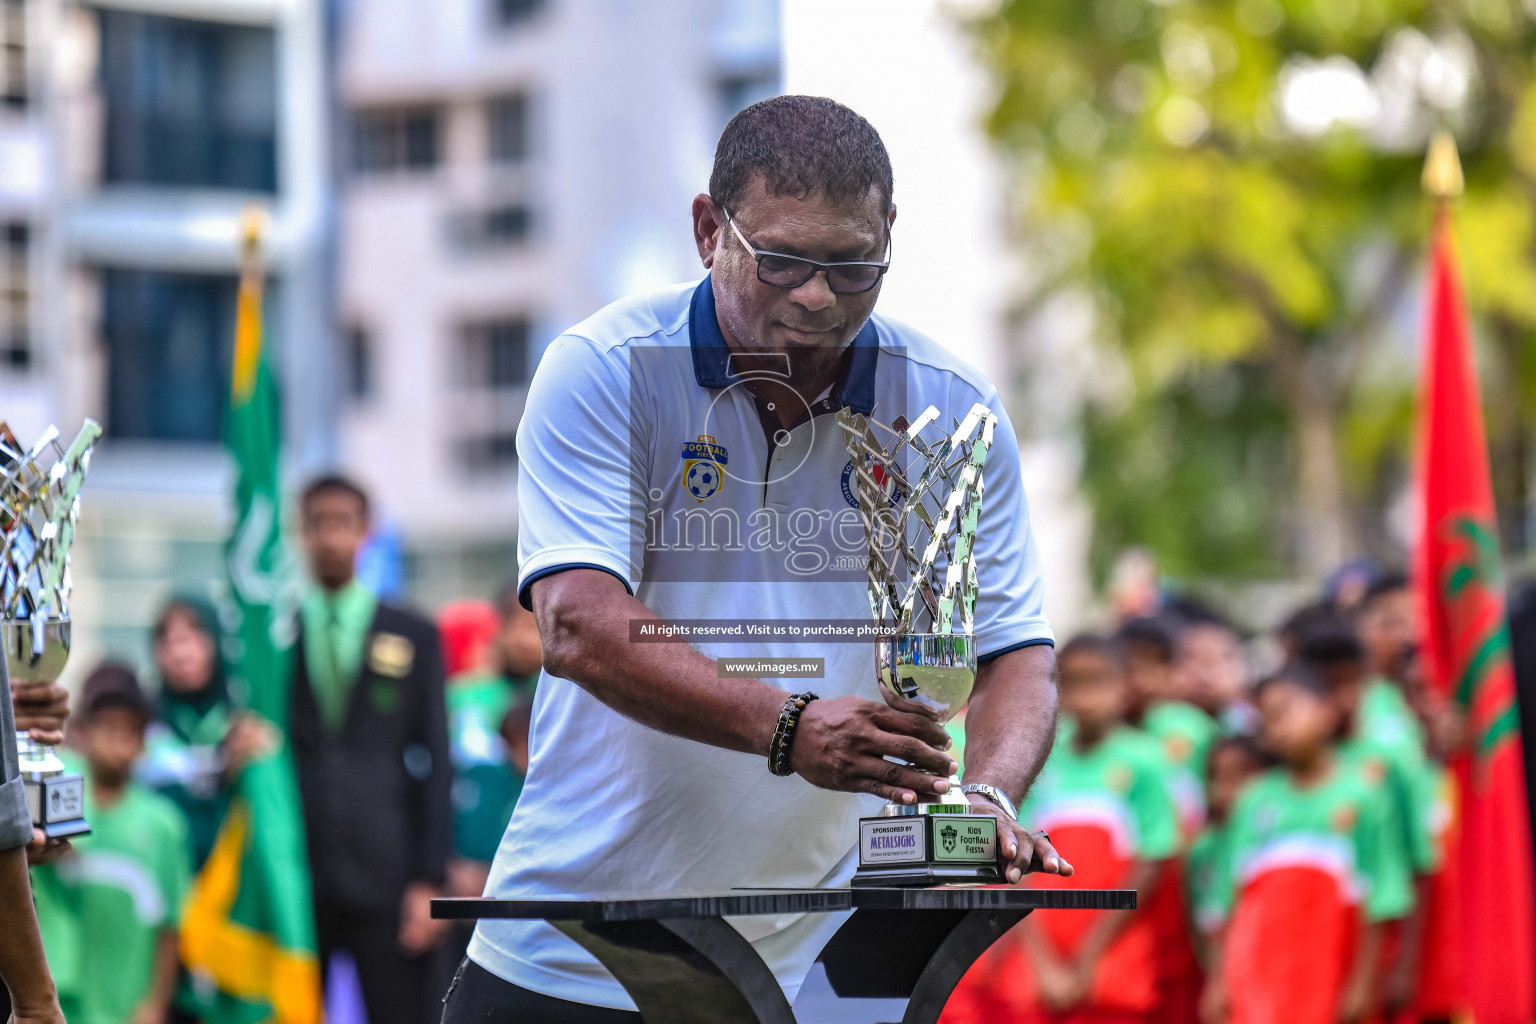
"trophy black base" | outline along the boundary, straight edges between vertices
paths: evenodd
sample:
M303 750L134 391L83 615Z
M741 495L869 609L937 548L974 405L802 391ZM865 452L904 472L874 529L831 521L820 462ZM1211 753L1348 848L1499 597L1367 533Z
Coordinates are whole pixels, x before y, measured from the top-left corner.
M42 831L48 839L63 839L90 833L90 826L83 816L84 780L77 774L66 773L38 778L26 778L24 788L34 827Z
M974 885L1002 884L1004 880L997 864L997 821L991 816L956 813L917 813L860 819L859 866L850 884L856 887L924 887L965 884Z
M1001 885L1004 880L996 864L962 866L938 864L926 864L921 866L873 868L860 867L850 882L851 886L860 888L877 887L922 888L945 885Z

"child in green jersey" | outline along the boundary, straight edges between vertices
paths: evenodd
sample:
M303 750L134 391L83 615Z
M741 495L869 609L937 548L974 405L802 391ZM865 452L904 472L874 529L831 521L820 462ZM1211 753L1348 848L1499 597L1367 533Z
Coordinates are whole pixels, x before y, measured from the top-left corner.
M1336 742L1341 714L1327 681L1312 667L1296 662L1262 684L1258 692L1262 742L1281 765L1252 781L1238 799L1229 822L1222 899L1230 911L1200 1012L1205 1024L1330 1024L1363 1020L1370 1006L1384 921L1404 916L1412 898L1403 860L1387 853L1394 836L1389 805L1358 764L1340 756Z
M1403 920L1390 922L1384 927L1381 972L1382 988L1375 1000L1390 1018L1417 1001L1431 877L1439 869L1440 853L1437 838L1438 774L1428 757L1418 723L1404 701L1401 717L1372 699L1385 691L1390 705L1401 699L1397 685L1383 680L1368 681L1368 653L1348 622L1319 620L1301 638L1301 657L1319 671L1330 685L1341 716L1339 740L1340 756L1355 763L1377 787L1388 806L1395 831L1386 853L1403 860L1414 884L1414 902Z
M153 713L130 669L105 664L85 681L78 713L70 721L70 742L85 760L87 784L85 811L93 831L73 842L74 852L34 872L34 885L46 949L59 989L61 1005L70 1024L165 1024L176 985L178 962L178 921L190 874L190 840L184 816L170 800L131 781L132 766L144 751L145 731Z
M1211 747L1206 764L1207 817L1204 827L1191 846L1186 863L1188 914L1196 936L1202 965L1208 972L1215 958L1214 942L1225 922L1226 912L1222 884L1229 817L1239 795L1251 779L1266 767L1266 760L1254 742L1245 735L1220 737Z

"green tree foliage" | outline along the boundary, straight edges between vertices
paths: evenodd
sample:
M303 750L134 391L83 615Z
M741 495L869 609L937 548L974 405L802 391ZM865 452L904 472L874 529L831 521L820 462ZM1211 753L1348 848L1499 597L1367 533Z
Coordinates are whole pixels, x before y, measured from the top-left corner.
M988 128L1015 161L1026 246L1040 282L1030 308L1063 291L1088 297L1095 314L1094 343L1119 385L1092 389L1082 412L1085 487L1095 510L1094 564L1100 572L1122 545L1147 544L1174 574L1237 578L1296 571L1317 574L1362 549L1385 553L1387 509L1403 489L1412 430L1421 277L1431 210L1419 183L1425 145L1433 129L1452 128L1461 147L1468 192L1456 206L1460 250L1478 334L1503 519L1517 537L1529 438L1536 416L1536 116L1536 0L1007 0L973 27L999 91Z

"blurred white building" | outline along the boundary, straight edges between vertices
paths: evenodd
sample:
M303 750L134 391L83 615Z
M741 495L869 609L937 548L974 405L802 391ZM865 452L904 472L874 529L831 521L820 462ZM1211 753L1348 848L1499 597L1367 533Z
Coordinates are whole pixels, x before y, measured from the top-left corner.
M173 589L207 590L221 581L230 478L219 440L232 339L238 213L252 201L272 211L266 329L285 398L286 470L292 483L329 467L355 474L376 493L385 540L381 564L402 563L409 596L428 608L452 596L484 596L515 571L514 439L525 384L544 344L558 331L625 292L700 272L690 241L688 202L706 184L714 140L732 112L780 88L779 14L776 0L164 0L0 0L0 415L26 440L52 421L69 433L88 415L107 428L91 470L75 564L76 674L106 652L143 659L149 619Z
M102 421L108 433L93 462L75 561L76 675L104 649L130 656L143 652L144 625L173 586L204 591L219 577L229 481L219 442L232 336L237 215L245 204L258 201L273 212L272 263L276 281L268 314L272 343L290 390L286 426L304 458L324 449L330 427L322 337L329 329L325 65L321 9L304 0L3 0L5 80L24 83L24 96L0 123L0 185L12 251L10 281L25 281L25 311L10 317L10 359L0 384L0 413L26 442L51 421L69 435L87 415ZM12 284L10 308L23 304Z
M774 0L352 0L338 56L338 96L348 120L341 185L339 305L343 334L345 404L338 419L339 457L379 498L405 542L415 598L422 601L489 593L515 571L515 436L527 381L542 349L558 333L623 294L703 273L691 240L689 202L706 186L716 137L733 112L779 89L779 15Z

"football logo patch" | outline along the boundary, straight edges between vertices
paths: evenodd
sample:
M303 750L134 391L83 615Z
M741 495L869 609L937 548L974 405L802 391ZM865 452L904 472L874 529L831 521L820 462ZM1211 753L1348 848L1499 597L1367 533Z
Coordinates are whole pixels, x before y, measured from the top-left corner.
M683 475L683 485L688 494L701 503L715 496L724 485L724 467L728 461L727 449L716 443L713 435L699 434L695 442L686 442L682 445Z

